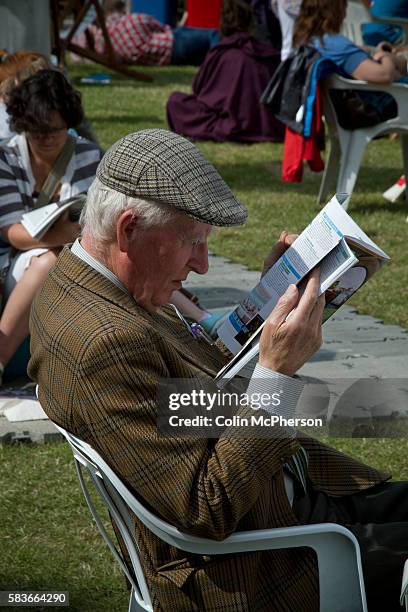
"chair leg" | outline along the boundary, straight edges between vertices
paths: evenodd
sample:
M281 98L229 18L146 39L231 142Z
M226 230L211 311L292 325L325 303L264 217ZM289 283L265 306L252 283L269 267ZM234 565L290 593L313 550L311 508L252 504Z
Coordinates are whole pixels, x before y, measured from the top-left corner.
M135 597L133 588L132 588L130 596L128 611L129 612L146 612L146 610L140 606L137 602Z
M341 153L339 142L337 138L330 139L329 151L325 163L325 168L317 200L318 205L327 203L327 198L331 191L334 192Z
M357 130L351 133L348 146L343 149L337 186L337 192L352 195L358 174L365 149L368 143L367 139L361 135Z
M401 142L403 161L403 165L405 177L405 180L407 180L408 174L408 135L401 135ZM406 204L408 204L408 191L406 187L404 196ZM408 217L407 215L406 220L408 223Z

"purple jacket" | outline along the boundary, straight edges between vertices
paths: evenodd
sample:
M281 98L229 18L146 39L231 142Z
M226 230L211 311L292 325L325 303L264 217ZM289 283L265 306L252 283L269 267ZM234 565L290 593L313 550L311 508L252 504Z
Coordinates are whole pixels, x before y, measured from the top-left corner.
M282 125L267 107L260 104L259 100L261 95L280 62L280 52L269 43L258 41L246 33L237 33L231 36L226 37L209 51L193 82L193 94L177 92L172 93L167 103L167 117L170 128L174 131L197 140L234 141L245 143L283 140L284 130Z

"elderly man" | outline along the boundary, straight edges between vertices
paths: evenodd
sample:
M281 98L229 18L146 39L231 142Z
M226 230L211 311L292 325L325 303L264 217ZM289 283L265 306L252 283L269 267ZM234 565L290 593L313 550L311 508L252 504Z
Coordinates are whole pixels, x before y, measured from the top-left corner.
M55 422L91 444L135 493L161 517L192 534L221 540L235 531L287 526L324 520L348 523L383 522L377 492L385 476L311 439L299 439L293 431L271 437L240 437L236 427L228 427L218 438L161 436L156 427L158 383L169 378L211 380L227 359L223 350L192 334L167 301L192 270L203 275L208 269L207 240L211 227L243 224L247 212L202 153L190 141L164 130L146 130L123 137L104 156L89 194L82 220L82 239L64 250L34 304L31 323L32 351L29 373L39 384L41 405ZM299 549L210 557L188 554L166 545L137 523L135 530L156 611L310 611L318 609L318 583L315 558L310 550ZM259 361L248 389L263 387L284 390L283 410L292 412L303 385L291 376L320 346L323 299L318 297L318 275L310 277L301 298L296 288L290 287L273 311L262 334ZM393 499L398 510L395 520L407 513L407 503L397 491ZM268 266L287 245L282 237L267 261ZM371 513L360 513L361 497Z

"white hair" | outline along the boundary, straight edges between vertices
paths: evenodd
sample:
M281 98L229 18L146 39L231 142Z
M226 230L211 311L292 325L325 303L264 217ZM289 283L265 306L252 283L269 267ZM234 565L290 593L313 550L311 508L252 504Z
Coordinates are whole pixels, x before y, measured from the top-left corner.
M82 233L88 233L97 241L105 243L113 242L116 235L116 221L125 210L133 210L142 221L144 228L160 225L164 225L179 218L183 214L167 204L139 198L130 197L104 185L99 179L95 178L88 191L86 203L80 218L80 222Z

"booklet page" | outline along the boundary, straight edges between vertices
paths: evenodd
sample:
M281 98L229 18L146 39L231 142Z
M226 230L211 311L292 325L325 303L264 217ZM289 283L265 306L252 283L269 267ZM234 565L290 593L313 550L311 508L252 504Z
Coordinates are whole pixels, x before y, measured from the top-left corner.
M52 203L47 205L23 214L21 223L30 234L32 237L36 237L41 228L48 225L54 219L54 215L58 212L59 208L57 203Z
M82 194L78 194L62 201L46 205L32 210L22 215L21 223L33 238L40 239L54 222L61 216L64 211L71 207L80 210L84 204L86 199L86 196Z
M319 213L296 240L264 276L258 284L230 315L218 331L219 336L230 351L235 354L239 351L272 311L278 300L290 284L296 284L340 243L342 244L325 263L321 276L321 293L328 286L327 282L340 266L351 266L355 260L354 256L343 239L343 231L342 213L349 217L334 197Z
M320 269L320 293L325 293L326 303L322 319L323 323L368 280L389 258L381 249L370 240L339 205L334 198L323 210L242 302L218 331L219 336L235 356L231 360L215 377L217 386L222 387L236 375L250 378L258 357L260 336L264 322L279 298L290 283L296 283L318 264ZM309 244L320 235L320 244ZM343 236L343 229L347 229L347 234ZM350 221L344 222L345 215ZM315 233L311 233L314 225Z

